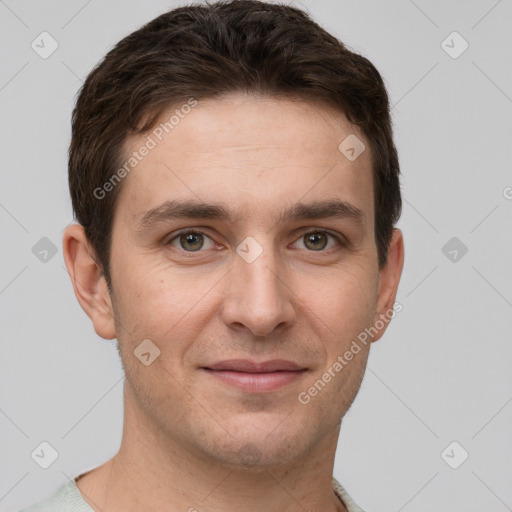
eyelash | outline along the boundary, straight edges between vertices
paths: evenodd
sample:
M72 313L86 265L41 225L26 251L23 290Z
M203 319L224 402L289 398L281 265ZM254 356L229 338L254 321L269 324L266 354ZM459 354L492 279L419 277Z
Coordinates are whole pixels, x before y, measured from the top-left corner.
M302 239L307 235L316 234L325 234L334 239L335 239L341 248L345 247L349 244L343 236L339 236L334 234L329 231L317 229L318 230L311 230L303 233L297 240ZM187 229L177 233L164 244L167 246L172 246L172 242L178 239L183 235L192 234L201 235L213 241L207 234L199 230ZM205 252L202 247L196 251L187 251L181 248L174 248L184 253L191 254ZM306 249L307 252L316 253L323 253L328 252L337 248L335 247L328 249L322 249L317 251L311 250Z

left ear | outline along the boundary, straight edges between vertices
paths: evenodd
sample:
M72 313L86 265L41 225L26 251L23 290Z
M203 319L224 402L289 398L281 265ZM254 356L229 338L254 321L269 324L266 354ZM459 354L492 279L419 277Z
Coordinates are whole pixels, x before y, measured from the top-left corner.
M380 271L379 276L379 286L374 323L375 328L378 332L372 338L372 342L376 341L381 338L385 331L390 320L390 315L395 312L394 304L401 275L404 261L404 253L403 236L400 229L394 227L391 241L388 250L386 264Z

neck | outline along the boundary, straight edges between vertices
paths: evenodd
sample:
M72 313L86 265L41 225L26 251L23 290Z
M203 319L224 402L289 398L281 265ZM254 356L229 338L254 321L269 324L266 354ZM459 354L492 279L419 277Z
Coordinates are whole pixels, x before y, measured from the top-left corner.
M346 512L346 509L334 493L332 486L332 476L335 452L339 433L339 425L321 440L305 456L287 465L268 465L250 464L233 466L217 460L165 434L136 408L130 406L125 402L125 414L123 436L120 449L116 456L78 480L77 485L84 498L95 511L124 512L143 510L202 512L233 512L241 510L264 512L271 510L280 510L284 512L302 512L306 510L322 510L326 512Z

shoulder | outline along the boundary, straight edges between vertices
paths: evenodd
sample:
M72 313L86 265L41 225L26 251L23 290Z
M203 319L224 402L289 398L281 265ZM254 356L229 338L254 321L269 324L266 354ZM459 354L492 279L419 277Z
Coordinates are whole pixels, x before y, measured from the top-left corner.
M74 481L70 481L57 489L51 496L24 509L19 512L94 512L92 508L84 501Z
M349 512L364 512L354 501L343 487L338 480L333 477L333 488L335 493L343 503Z

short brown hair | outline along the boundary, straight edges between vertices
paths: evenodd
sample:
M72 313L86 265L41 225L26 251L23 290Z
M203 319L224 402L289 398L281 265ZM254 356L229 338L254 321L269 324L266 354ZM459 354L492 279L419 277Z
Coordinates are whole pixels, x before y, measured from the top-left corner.
M375 237L380 267L384 266L394 226L401 214L401 200L398 156L393 140L388 97L381 75L366 58L347 49L345 45L314 22L306 12L288 5L267 3L255 0L232 0L182 6L161 15L121 40L89 74L79 93L72 117L72 138L69 150L69 183L74 213L95 252L107 282L111 286L109 267L113 216L121 183L99 200L95 191L107 182L123 162L123 146L129 136L142 133L152 128L163 111L191 99L212 99L228 93L245 92L281 97L286 96L325 103L344 113L350 122L361 129L369 143L373 164L375 207Z

